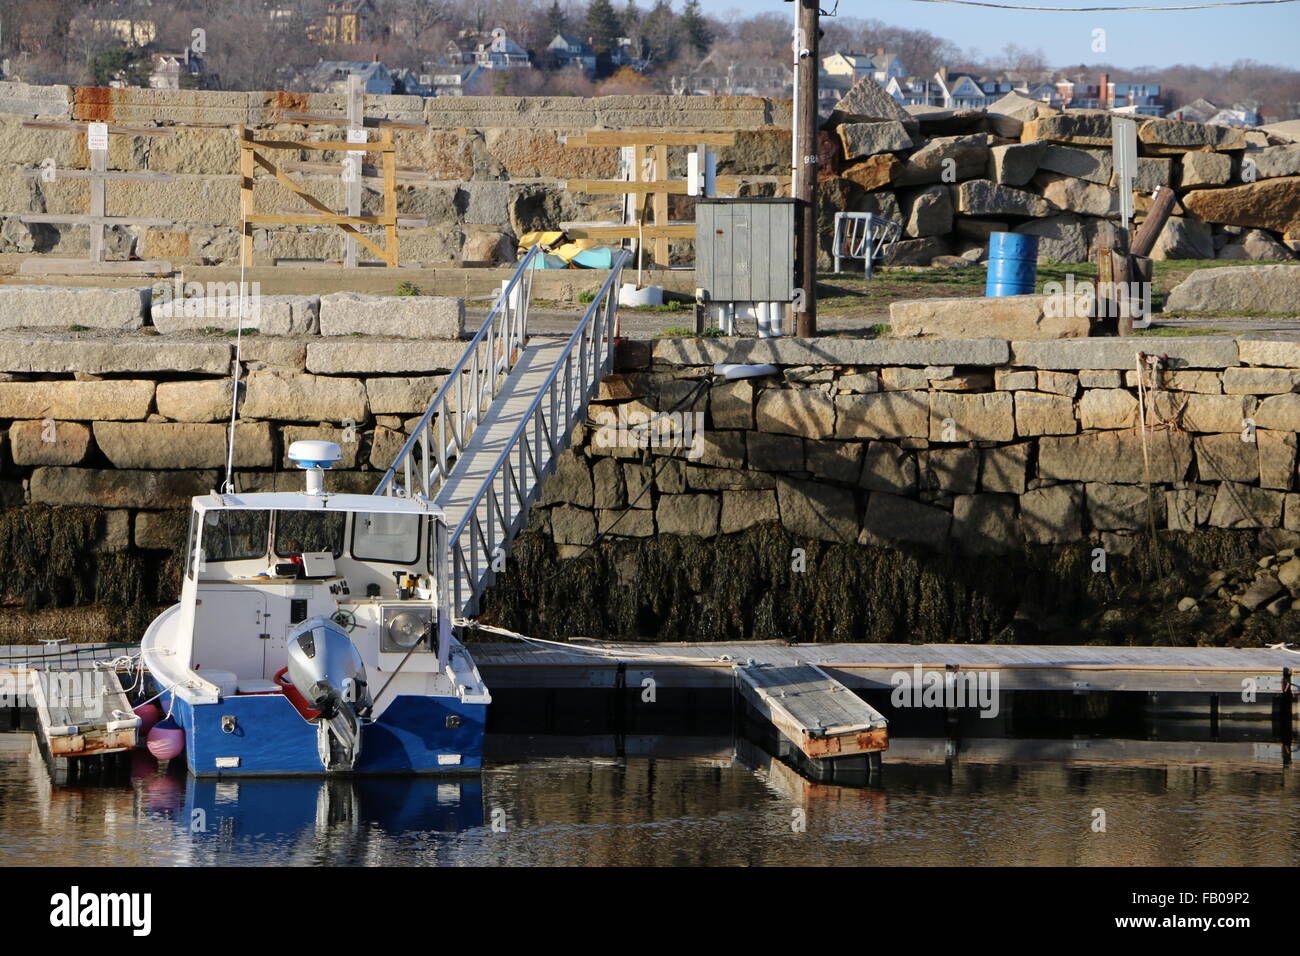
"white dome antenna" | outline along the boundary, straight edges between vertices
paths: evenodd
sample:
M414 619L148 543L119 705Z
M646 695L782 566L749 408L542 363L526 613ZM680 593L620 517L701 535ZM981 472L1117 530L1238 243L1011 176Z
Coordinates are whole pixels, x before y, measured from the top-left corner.
M286 456L301 469L306 470L306 494L324 495L324 472L334 467L343 458L338 443L315 440L301 440L291 443Z

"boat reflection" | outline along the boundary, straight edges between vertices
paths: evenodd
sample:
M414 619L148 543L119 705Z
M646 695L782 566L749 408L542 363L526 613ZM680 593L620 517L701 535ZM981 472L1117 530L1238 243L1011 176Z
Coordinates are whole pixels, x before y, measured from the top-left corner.
M207 838L219 838L222 842L247 838L276 842L281 838L293 839L307 832L319 836L376 831L387 836L423 832L453 834L484 825L482 786L480 779L416 777L341 777L225 780L187 777L183 811L176 822L187 827L200 844Z

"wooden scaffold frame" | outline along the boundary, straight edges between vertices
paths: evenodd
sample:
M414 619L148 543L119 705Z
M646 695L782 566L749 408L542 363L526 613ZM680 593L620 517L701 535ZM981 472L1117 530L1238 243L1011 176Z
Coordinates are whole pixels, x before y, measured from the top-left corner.
M379 143L356 143L319 140L292 141L268 139L259 141L248 127L241 125L237 129L240 149L240 176L241 262L251 266L253 259L253 231L255 226L334 225L373 253L390 268L399 268L396 197L396 150L392 128L382 128ZM296 182L264 152L298 150L376 153L380 155L384 211L381 216L339 214ZM254 181L259 167L269 173L283 186L313 209L315 213L257 213L254 199ZM384 228L384 243L382 247L361 232L362 226L375 226Z
M106 229L115 226L172 226L172 219L128 216L111 216L107 214L107 183L111 181L170 182L176 180L173 174L150 171L112 171L108 170L109 136L165 136L173 134L173 130L160 127L137 127L69 121L29 120L21 124L24 128L62 131L81 134L86 140L90 168L59 168L44 162L41 167L23 171L27 177L53 181L60 179L86 179L89 184L88 212L84 214L26 213L18 217L24 224L48 224L86 226L89 230L89 253L86 259L43 258L26 260L19 269L22 274L154 275L171 272L171 264L165 261L111 260L106 259Z
M669 240L695 239L694 221L672 222L669 218L669 196L690 194L689 180L669 178L669 147L694 147L699 158L701 184L705 181L704 166L711 147L735 146L736 133L726 132L590 131L580 136L568 137L563 143L568 147L618 147L630 151L629 180L567 180L566 185L569 190L597 196L624 195L627 209L624 223L563 223L562 227L572 239L629 239L648 245L653 241L653 257L645 256L646 261L662 269L669 268ZM717 193L735 194L744 181L758 182L768 178L756 176L717 176L714 183ZM779 185L789 182L789 177L771 177ZM654 221L647 223L647 212Z

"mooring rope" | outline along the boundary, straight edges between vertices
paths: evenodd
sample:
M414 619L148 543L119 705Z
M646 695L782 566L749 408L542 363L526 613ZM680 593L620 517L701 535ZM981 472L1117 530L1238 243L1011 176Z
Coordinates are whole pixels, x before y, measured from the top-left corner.
M616 650L602 646L578 646L570 643L527 636L505 628L481 623L471 619L453 618L454 625L498 635L528 643L559 649L563 652L583 656L678 663L717 664L736 664L736 660L729 655L720 655L716 657L692 657L677 655L667 655Z

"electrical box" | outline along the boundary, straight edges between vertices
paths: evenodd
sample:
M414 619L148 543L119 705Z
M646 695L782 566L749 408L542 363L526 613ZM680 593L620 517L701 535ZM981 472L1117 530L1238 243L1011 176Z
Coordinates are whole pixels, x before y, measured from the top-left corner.
M713 302L792 302L794 285L795 200L786 198L753 198L737 199L699 198L695 203L696 226L696 286L707 291L708 299Z

